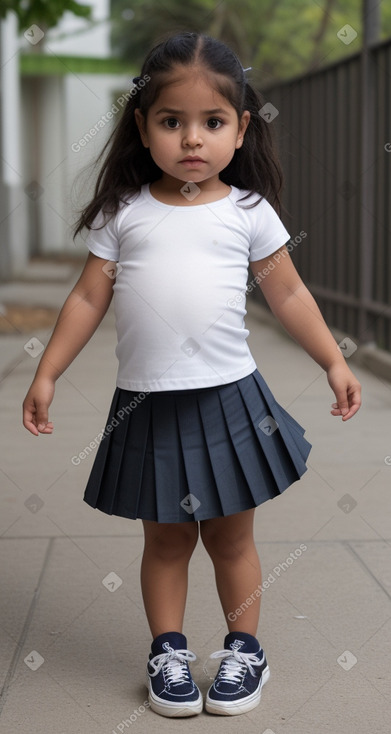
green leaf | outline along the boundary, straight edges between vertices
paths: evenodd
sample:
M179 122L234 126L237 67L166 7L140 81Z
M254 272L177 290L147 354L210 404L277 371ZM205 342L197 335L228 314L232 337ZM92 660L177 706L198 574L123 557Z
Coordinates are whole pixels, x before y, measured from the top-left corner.
M0 18L4 18L9 11L15 12L18 18L19 24L19 29L21 32L28 28L33 24L47 28L55 27L65 12L68 11L79 17L91 18L92 7L88 5L79 3L75 0L2 0L0 11Z

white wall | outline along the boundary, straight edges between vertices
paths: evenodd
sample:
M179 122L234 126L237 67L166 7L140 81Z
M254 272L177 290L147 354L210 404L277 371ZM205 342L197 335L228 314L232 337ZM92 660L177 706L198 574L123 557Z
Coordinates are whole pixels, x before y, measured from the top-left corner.
M67 196L67 209L72 222L76 219L76 210L87 203L88 197L92 195L93 183L91 167L86 174L79 175L99 154L112 131L119 117L112 105L114 100L126 101L120 96L129 90L129 78L123 76L101 75L84 75L80 78L89 91L75 78L71 76L66 77L66 97L68 101L66 130L67 166L66 180ZM85 253L85 245L80 235L72 246L77 251ZM83 202L79 194L81 186L85 197ZM121 109L120 103L115 102L115 108Z
M64 109L63 78L54 76L48 77L25 77L22 82L22 143L24 188L32 194L27 196L29 220L28 250L32 254L45 251L48 243L60 243L64 241L63 207L64 177L61 161L65 158L63 150L64 128Z
M74 183L78 175L100 152L119 115L113 111L113 100L130 89L130 77L120 76L69 73L65 76L48 75L36 78L26 76L23 80L20 112L15 111L19 104L12 102L17 91L18 57L18 46L31 53L28 42L22 37L17 39L15 14L10 13L7 27L3 29L3 51L5 34L7 56L13 56L13 74L7 82L9 90L7 100L3 99L3 110L7 116L7 133L3 132L3 157L12 157L13 167L2 171L7 180L0 182L0 191L2 195L1 218L5 223L0 228L4 256L0 260L5 276L22 272L30 255L58 253L86 254L86 247L80 237L75 245L72 238L72 228L77 216L77 208L86 204L92 189L92 178L83 186L84 201L78 196ZM110 57L109 37L110 25L104 21L91 30L88 22L67 13L57 27L46 34L44 50L61 55ZM108 18L109 0L90 0L95 20ZM21 136L16 128L21 120ZM15 47L10 53L10 38Z
M42 131L44 143L42 162L44 178L48 185L40 203L41 232L40 253L63 252L83 254L87 251L83 241L79 236L75 244L72 235L73 225L77 217L77 209L87 202L88 194L92 194L92 178L80 178L79 174L98 155L111 131L118 114L109 120L97 132L94 128L112 108L112 98L119 89L119 94L129 86L130 80L121 76L70 73L54 82L48 80L44 106L45 122ZM90 0L88 4L93 6L93 21L102 21L92 28L89 22L66 13L56 28L49 31L45 40L48 51L61 55L110 57L110 26L107 21L110 11L110 0ZM82 185L84 201L77 195ZM83 144L86 135L89 139Z
M7 278L21 272L24 268L28 258L26 245L27 233L27 197L23 189L23 160L20 148L21 137L20 114L20 96L17 23L15 13L8 13L6 19L0 23L0 153L1 157L0 172L0 278Z
M110 12L110 0L90 0L84 4L93 5L92 19L100 22L92 28L89 21L66 12L58 25L47 33L46 44L55 54L64 55L110 57L109 25L106 21Z
M123 76L101 75L78 75L70 74L64 77L45 78L45 92L42 99L41 183L45 190L39 201L41 226L39 251L43 253L65 252L72 253L86 253L85 246L80 236L75 244L72 237L72 228L77 216L77 209L86 204L92 190L93 178L85 174L80 178L79 174L96 158L103 147L118 117L112 103L126 90L130 80ZM120 109L118 102L115 106Z

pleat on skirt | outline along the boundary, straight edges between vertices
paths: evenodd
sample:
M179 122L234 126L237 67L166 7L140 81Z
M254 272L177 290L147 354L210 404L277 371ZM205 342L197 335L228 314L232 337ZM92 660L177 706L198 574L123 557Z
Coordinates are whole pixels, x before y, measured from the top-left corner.
M305 430L275 399L257 368L253 373L232 383L206 388L142 393L116 388L103 434L84 494L85 503L108 514L134 519L139 518L165 523L196 521L229 515L253 508L279 495L304 474L311 445L304 437Z

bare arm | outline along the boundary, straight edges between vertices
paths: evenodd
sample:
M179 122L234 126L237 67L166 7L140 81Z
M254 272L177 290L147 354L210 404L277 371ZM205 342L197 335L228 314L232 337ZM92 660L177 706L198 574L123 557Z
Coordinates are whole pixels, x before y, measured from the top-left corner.
M357 412L361 404L361 386L349 368L314 299L297 272L284 245L279 251L281 257L279 262L274 258L275 266L260 282L260 287L273 313L289 333L326 372L330 386L334 392L337 402L333 404L331 414L342 415L342 420L346 421ZM270 256L261 260L249 263L255 276L260 275L270 260Z
M35 377L23 403L23 425L36 436L40 433L51 433L54 425L48 421L48 409L54 395L55 380L65 371L89 340L104 317L112 298L114 281L101 269L108 262L90 253L80 277L62 307L50 340L40 360Z

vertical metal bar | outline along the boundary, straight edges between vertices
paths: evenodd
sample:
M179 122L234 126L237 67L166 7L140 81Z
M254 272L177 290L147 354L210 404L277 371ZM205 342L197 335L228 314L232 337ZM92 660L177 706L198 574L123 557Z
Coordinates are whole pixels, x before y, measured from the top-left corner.
M346 64L336 66L334 73L336 89L335 100L336 122L335 153L336 151L335 169L336 208L335 210L336 232L335 242L336 246L333 259L335 271L333 286L337 293L344 293L346 286L347 254L346 231L346 223L349 207L349 198L351 194L351 187L347 176L346 153L345 137L346 133L346 105L341 102L346 99ZM346 305L341 303L335 303L335 309L336 323L342 331L346 330L345 321Z
M385 114L384 125L387 132L383 145L387 145L383 159L384 183L384 199L385 205L384 210L385 214L384 225L384 245L387 256L385 303L391 304L391 256L389 240L389 233L391 230L391 213L389 204L391 197L391 169L390 162L391 152L390 148L391 140L391 99L390 84L387 82L389 78L391 70L391 47L389 44L384 50L384 68L385 72L384 79ZM391 350L391 320L388 320L388 324L386 344L386 349Z
M376 301L386 303L386 286L387 250L384 235L385 215L386 217L384 191L385 193L384 168L384 163L385 151L384 155L379 157L374 185L374 193L375 197L374 208L375 215L374 220L374 270L373 287L374 291L373 296ZM387 132L384 126L386 113L384 93L386 93L386 89L383 69L381 55L377 53L377 64L376 87L375 91L377 115L376 123L375 140L376 150L381 150L381 145L380 141L385 141ZM384 320L380 316L377 321Z
M325 174L325 186L324 209L322 213L322 217L324 222L322 241L322 246L325 252L324 274L321 283L322 287L331 287L332 276L331 269L334 255L333 250L334 233L333 228L333 222L334 218L332 214L334 206L333 203L333 178L332 151L334 138L333 121L333 106L334 96L332 86L332 74L327 70L323 73L325 86L324 107L324 112L326 121L324 146L325 150L324 158L328 170ZM327 322L332 326L332 320L331 305L324 299L324 314Z
M360 264L357 255L357 249L359 242L360 225L358 215L358 208L360 200L360 145L361 141L360 130L357 124L360 114L361 103L360 92L360 58L352 60L350 65L351 73L349 79L349 84L348 119L347 119L349 134L350 161L351 179L355 187L355 193L353 198L350 212L349 243L349 270L351 277L349 293L358 298L359 294L359 282ZM351 307L351 317L349 323L349 332L355 335L359 333L358 326L358 313L356 307Z
M374 336L367 311L364 302L372 298L373 265L373 215L374 193L374 136L375 132L374 91L374 62L371 47L378 39L379 20L378 22L379 5L378 0L363 0L363 44L361 56L361 112L362 116L361 135L361 195L360 218L361 229L360 236L360 283L359 338L362 343L374 343Z
M327 71L330 81L330 91L329 104L331 108L331 121L332 139L330 142L330 159L332 171L332 177L330 181L332 208L332 216L330 217L332 226L331 232L330 249L332 255L329 262L330 278L328 285L333 291L336 291L337 271L340 266L340 259L337 220L337 204L339 195L337 191L338 181L337 181L339 145L338 117L337 113L338 85L338 67ZM331 300L329 307L330 316L329 320L332 325L337 326L338 322L336 318L337 307L336 302Z

